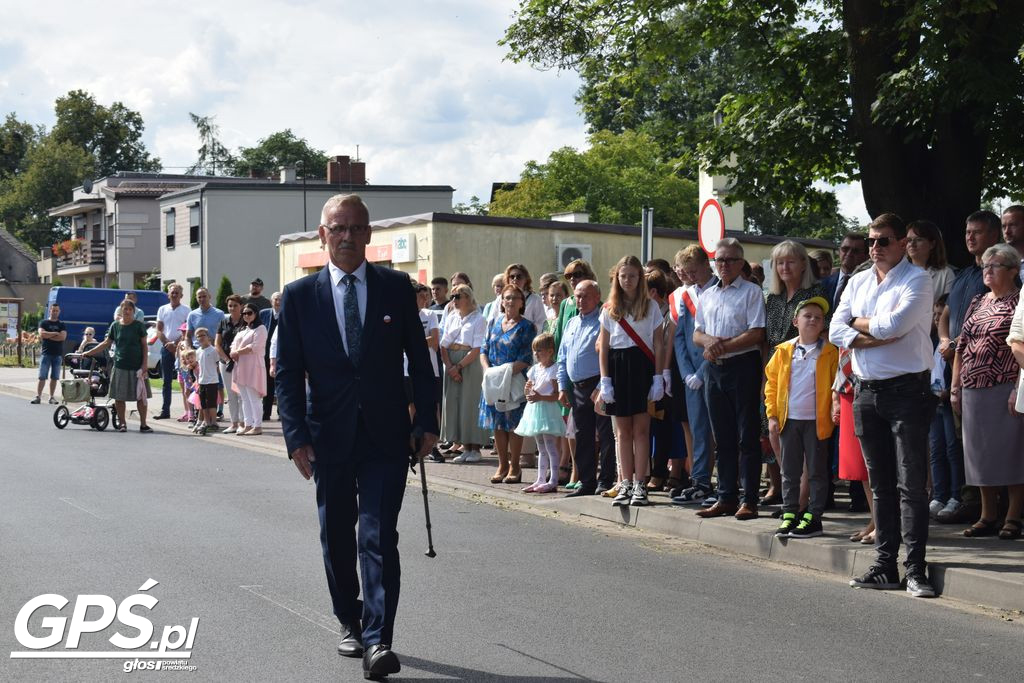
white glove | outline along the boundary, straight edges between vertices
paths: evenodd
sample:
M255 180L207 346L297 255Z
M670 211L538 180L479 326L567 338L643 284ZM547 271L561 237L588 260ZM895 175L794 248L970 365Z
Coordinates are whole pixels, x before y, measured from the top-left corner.
M667 369L662 372L663 383L664 387L664 394L670 397L673 395L671 390L672 388L671 371Z
M703 384L703 380L695 373L694 374L688 375L685 380L686 386L693 391L697 391L701 388Z
M599 397L604 403L609 404L614 402L614 396L611 377L601 377L599 381Z
M652 383L648 398L649 401L658 401L662 399L665 393L663 379L661 375L655 375L652 379Z

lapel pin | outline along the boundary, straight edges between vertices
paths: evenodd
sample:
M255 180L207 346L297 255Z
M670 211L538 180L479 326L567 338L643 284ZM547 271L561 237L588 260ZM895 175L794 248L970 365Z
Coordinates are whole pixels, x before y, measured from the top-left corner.
M386 315L383 317L383 321L386 325L387 324L391 323L391 319L392 320L390 315Z

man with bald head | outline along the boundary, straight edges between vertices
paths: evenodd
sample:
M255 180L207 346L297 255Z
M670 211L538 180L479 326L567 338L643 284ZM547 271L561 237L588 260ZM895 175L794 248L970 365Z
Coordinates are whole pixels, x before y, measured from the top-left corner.
M596 439L600 440L601 462L600 487L606 490L612 487L616 478L615 446L610 417L596 414L592 395L601 377L596 343L600 330L601 293L598 283L592 280L584 280L575 286L574 297L578 314L570 319L564 327L558 353L559 402L571 409L576 429L576 451L575 458L580 487L571 492L568 497L592 495L598 492L596 453Z

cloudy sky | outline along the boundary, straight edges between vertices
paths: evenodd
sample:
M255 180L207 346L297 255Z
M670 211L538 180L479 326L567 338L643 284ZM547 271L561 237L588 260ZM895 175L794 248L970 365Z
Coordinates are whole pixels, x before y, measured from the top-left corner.
M209 3L184 3L170 11L167 2L108 0L100 4L62 1L19 3L17 14L0 23L0 116L14 110L22 120L52 125L54 99L72 89L86 89L105 105L117 99L144 115L146 144L170 173L194 162L199 141L187 114L214 115L228 147L250 146L270 133L288 128L329 153L355 156L357 144L372 184L447 184L456 188L455 202L477 195L487 200L491 182L517 179L525 161L544 158L560 145L585 146L585 127L572 98L580 83L574 73L543 72L504 61L504 50L497 44L517 5L515 0L388 0L376 3L345 0L219 0ZM840 192L844 212L857 217L864 212L858 187Z

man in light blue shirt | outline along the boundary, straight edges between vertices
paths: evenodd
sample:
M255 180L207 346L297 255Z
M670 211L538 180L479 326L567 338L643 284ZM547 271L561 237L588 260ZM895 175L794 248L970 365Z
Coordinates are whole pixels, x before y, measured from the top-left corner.
M574 293L578 314L569 320L563 331L558 356L559 401L565 406L571 408L576 430L576 450L575 459L580 486L566 497L593 495L614 486L616 478L615 444L610 417L596 414L592 396L600 378L599 360L596 345L600 330L599 320L601 297L599 284L591 279L577 284ZM601 461L600 487L598 486L595 447L596 438L600 439Z
M208 330L217 330L226 316L222 311L211 304L211 296L208 289L201 287L195 295L200 307L192 310L187 317L187 327L186 334L190 345L194 348L198 348L198 340L194 339L194 331L200 327L204 327Z

